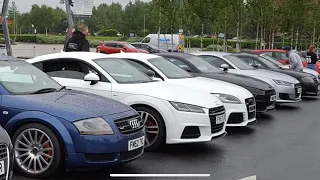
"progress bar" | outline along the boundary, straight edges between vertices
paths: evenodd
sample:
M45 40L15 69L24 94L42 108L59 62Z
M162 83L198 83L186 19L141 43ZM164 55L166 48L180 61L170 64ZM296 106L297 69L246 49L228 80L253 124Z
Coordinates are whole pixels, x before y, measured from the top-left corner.
M210 177L210 174L110 174L110 177Z

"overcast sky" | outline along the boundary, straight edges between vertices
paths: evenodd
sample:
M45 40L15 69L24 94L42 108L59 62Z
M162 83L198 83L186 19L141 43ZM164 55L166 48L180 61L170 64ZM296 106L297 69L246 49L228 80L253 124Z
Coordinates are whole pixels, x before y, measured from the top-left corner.
M26 12L30 10L32 5L35 4L41 5L44 4L54 7L58 7L57 6L61 7L65 9L65 5L63 4L64 5L59 4L59 1L61 0L16 0L16 4L19 11L22 12ZM123 5L127 5L130 0L93 0L95 5L100 5L98 4L105 3L110 4L113 2L119 2ZM151 0L142 0L146 2L149 1ZM133 0L132 0L133 2L135 1ZM9 0L11 1L13 0ZM10 4L11 6L11 3Z

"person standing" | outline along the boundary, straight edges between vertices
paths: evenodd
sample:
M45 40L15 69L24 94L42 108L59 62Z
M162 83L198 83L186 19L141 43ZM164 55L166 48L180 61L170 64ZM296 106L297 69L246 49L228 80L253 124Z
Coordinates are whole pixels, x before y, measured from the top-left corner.
M310 69L316 70L316 63L318 60L316 53L315 53L317 49L314 45L310 45L309 49L308 50L306 58L307 60L308 66L306 66Z
M299 71L303 71L303 65L302 61L300 57L297 53L293 52L291 47L289 46L287 46L282 49L286 51L287 58L288 56L291 65L290 68L292 70Z
M72 36L66 44L64 50L66 52L83 51L88 52L90 51L90 47L89 42L86 38L89 32L88 27L86 24L82 23L79 24L81 25L78 25L75 31Z

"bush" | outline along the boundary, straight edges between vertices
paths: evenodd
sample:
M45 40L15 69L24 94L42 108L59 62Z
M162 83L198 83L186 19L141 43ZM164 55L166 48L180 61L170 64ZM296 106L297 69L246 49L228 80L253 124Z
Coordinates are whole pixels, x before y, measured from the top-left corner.
M116 29L110 29L106 30L102 30L98 32L98 35L101 36L117 36L118 32Z

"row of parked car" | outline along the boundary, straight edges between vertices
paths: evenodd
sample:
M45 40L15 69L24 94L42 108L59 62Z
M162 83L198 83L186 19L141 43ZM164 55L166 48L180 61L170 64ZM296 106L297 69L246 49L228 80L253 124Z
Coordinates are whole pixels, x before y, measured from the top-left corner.
M137 53L117 53L109 54L85 52L63 52L36 57L25 61L3 55L0 62L1 125L8 133L0 131L5 146L0 145L0 177L12 177L12 162L15 162L18 171L25 176L35 178L46 178L66 168L70 169L82 167L88 168L105 167L128 163L140 157L146 151L155 151L165 144L208 142L215 138L226 136L226 126L243 127L256 122L256 113L265 113L276 108L276 104L287 103L296 103L301 101L301 96L318 95L320 89L318 72L305 69L306 72L296 72L289 70L276 60L265 54L249 54L245 53L235 54L212 52L200 52L192 54L178 53L161 53L155 54Z

